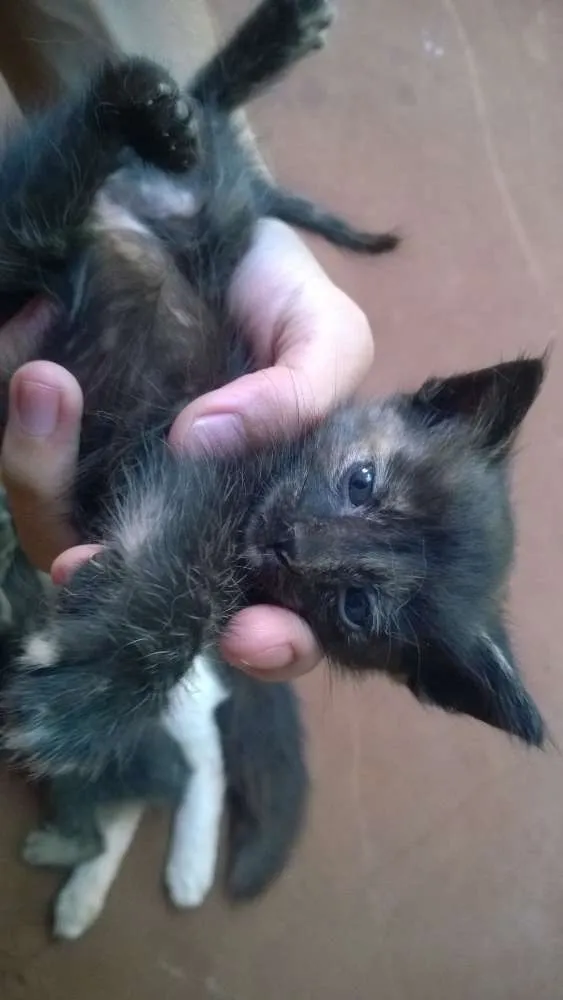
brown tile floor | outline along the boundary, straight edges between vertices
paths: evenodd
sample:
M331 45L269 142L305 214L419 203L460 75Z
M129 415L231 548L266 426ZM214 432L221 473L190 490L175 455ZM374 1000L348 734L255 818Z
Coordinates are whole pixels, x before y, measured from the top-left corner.
M424 711L384 682L362 687L333 684L320 672L302 685L309 723L314 794L308 833L292 869L270 895L252 908L232 913L218 893L201 912L180 917L167 909L158 882L165 841L165 822L157 817L146 824L120 877L103 920L87 939L74 946L51 946L41 922L57 880L27 871L16 861L18 846L34 812L32 798L14 779L2 779L0 982L4 1000L126 1000L130 997L244 1000L555 1000L563 995L563 767L559 750L529 755L481 726ZM400 223L409 239L399 257L374 264L344 258L318 245L318 252L333 274L366 308L378 335L378 365L369 382L375 388L406 384L434 371L490 362L523 349L541 349L561 336L563 325L563 68L563 14L557 0L514 0L504 4L481 0L345 0L328 52L315 58L255 109L253 121L279 176L354 217L378 226ZM557 640L561 597L563 478L560 472L563 436L562 361L555 349L548 386L527 427L515 475L521 540L513 593L513 618L522 664L560 745L563 737L563 676ZM248 0L215 0L215 12L225 25L249 7Z

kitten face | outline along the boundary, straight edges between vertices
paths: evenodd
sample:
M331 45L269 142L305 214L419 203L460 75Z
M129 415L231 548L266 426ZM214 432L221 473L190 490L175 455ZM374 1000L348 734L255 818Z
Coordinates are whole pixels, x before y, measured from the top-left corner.
M337 413L306 445L308 458L270 491L248 526L249 556L269 594L311 619L329 654L349 667L369 668L374 666L371 640L386 639L399 631L407 637L409 615L418 615L411 628L420 628L419 613L427 619L444 601L444 582L451 582L472 601L482 603L501 584L510 555L511 525L502 472L474 450L465 429L424 428L407 400L400 398L364 407L353 405ZM469 559L479 572L467 574Z
M501 620L503 596L513 548L513 533L506 474L506 459L514 433L537 392L543 372L542 362L523 361L426 385L417 393L366 406L352 405L340 411L306 441L301 462L267 494L251 518L247 530L247 556L266 598L293 608L309 621L329 658L341 666L362 671L379 669L407 685L419 699L434 702L449 710L462 711L535 742L541 741L541 720L518 679Z

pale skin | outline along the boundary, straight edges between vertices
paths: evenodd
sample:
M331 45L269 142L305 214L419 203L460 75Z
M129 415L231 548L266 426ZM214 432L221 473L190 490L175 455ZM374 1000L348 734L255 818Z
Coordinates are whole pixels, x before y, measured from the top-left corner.
M356 389L373 360L373 340L368 321L359 307L329 279L307 247L292 230L275 220L264 220L259 226L255 242L236 273L230 291L230 307L246 329L261 369L197 400L180 413L169 435L174 447L191 454L202 448L232 450L298 425L304 417L321 415ZM80 545L71 528L61 499L74 476L82 408L82 391L69 372L51 363L38 361L22 366L12 379L9 414L1 460L2 473L20 542L35 565L51 574L56 583L64 582L81 562L91 557L96 547ZM291 679L312 670L322 656L311 631L300 617L278 607L254 606L234 616L223 637L220 649L228 662L264 680Z

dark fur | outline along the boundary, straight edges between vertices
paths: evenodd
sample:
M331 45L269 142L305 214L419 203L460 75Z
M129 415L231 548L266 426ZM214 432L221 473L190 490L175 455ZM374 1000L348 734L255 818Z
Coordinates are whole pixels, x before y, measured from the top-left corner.
M16 300L46 286L60 301L60 319L40 344L7 344L12 369L32 355L60 362L76 374L85 391L85 416L74 517L85 538L105 540L105 552L76 574L43 628L59 652L55 666L34 668L23 658L5 687L6 745L44 775L74 772L102 783L108 768L127 768L195 653L213 646L231 613L255 601L270 601L297 610L309 621L330 660L346 670L385 670L424 700L474 716L539 746L543 739L542 719L519 679L502 626L504 592L513 550L507 471L510 444L542 381L542 360L516 361L489 371L428 383L417 393L366 405L349 404L297 439L234 459L186 461L172 454L163 438L176 413L190 400L252 366L243 339L226 310L225 294L234 269L249 246L257 219L269 213L311 229L344 246L369 253L393 248L395 237L366 236L302 201L271 188L239 143L228 114L317 43L328 14L323 0L268 0L192 83L182 101L163 71L139 60L103 70L84 95L42 119L8 151L0 176L2 196L0 283ZM234 699L220 714L234 805L233 886L250 891L265 879L256 858L274 848L277 865L300 821L305 783L296 710L289 688L261 687L224 667ZM160 184L156 168L177 172L177 189L197 192L196 215L157 217L141 184ZM93 197L100 188L148 227L148 235L97 228ZM350 502L349 469L372 464L373 491L359 507ZM367 600L370 613L361 628L351 628L341 613L351 600ZM245 834L264 828L284 842L264 841L252 857ZM293 816L289 831L283 827L285 810ZM280 766L290 783L278 782ZM147 529L132 541L139 524Z
M240 673L232 684L233 670L224 667L223 676L231 688L231 698L218 707L217 718L221 733L227 775L229 816L229 850L227 874L229 892L235 898L251 898L263 890L283 869L303 823L308 787L308 778L304 759L303 736L297 699L291 686L287 684L263 684Z
M323 0L265 2L228 45L196 78L183 98L163 70L141 59L103 68L84 93L38 119L8 147L0 172L0 183L5 203L0 262L3 317L7 318L32 292L50 290L60 305L59 319L41 342L3 340L4 394L1 403L5 415L7 377L23 361L39 356L63 363L80 378L86 397L79 476L72 513L86 538L105 532L106 508L127 500L137 477L167 491L153 476L173 474L176 463L159 442L175 413L199 393L233 378L252 363L225 309L224 294L234 268L249 246L258 217L276 214L360 251L377 252L394 248L396 237L357 233L341 220L272 187L241 145L228 113L317 44L331 17ZM204 592L181 606L195 639L174 637L172 656L162 651L162 686L155 663L136 683L123 656L124 686L104 687L103 669L94 688L95 662L74 661L78 686L64 684L64 727L79 737L70 756L55 737L63 756L54 767L31 752L22 756L40 772L55 772L53 806L56 823L49 848L43 836L25 847L29 860L50 854L51 863L71 864L96 854L100 846L95 817L97 805L125 797L175 800L188 777L174 743L158 725L158 712L174 679L183 674L202 634L196 618L208 602ZM218 715L225 750L232 828L229 885L234 896L249 896L260 890L282 868L302 821L307 781L297 700L288 685L264 686L222 667L231 696ZM200 206L196 217L151 218L152 199L143 193L141 185L158 183L157 167L177 172L177 189L195 191ZM124 206L151 229L147 235L100 229L93 199L100 189L115 204ZM7 682L8 735L20 717L19 674ZM71 593L58 610L73 621L77 606ZM37 689L33 705L49 714L48 699ZM99 715L100 705L106 723L113 717L111 746L102 747L108 732ZM214 472L202 466L198 473L210 478L206 490L213 489ZM115 349L108 350L103 341L108 331L115 334ZM92 695L98 704L91 714L83 699ZM135 710L149 697L149 712ZM22 587L13 586L11 596L22 597ZM90 640L83 634L82 652Z

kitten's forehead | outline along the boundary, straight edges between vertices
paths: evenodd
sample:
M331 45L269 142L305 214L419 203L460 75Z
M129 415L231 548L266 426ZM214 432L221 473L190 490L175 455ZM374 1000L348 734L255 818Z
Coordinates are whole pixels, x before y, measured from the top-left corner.
M408 431L407 422L399 406L391 400L349 404L335 413L327 427L328 445L326 452L329 456L335 471L340 471L343 459L350 464L370 459L386 464L396 453L415 448L416 442Z

